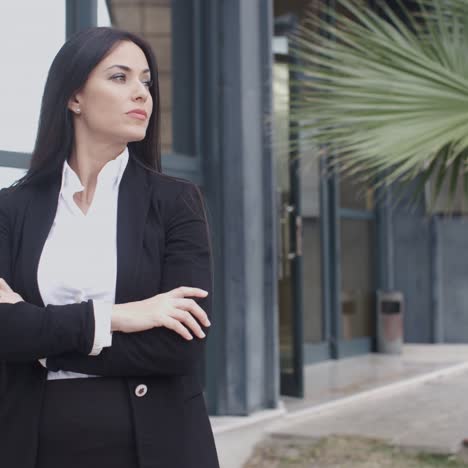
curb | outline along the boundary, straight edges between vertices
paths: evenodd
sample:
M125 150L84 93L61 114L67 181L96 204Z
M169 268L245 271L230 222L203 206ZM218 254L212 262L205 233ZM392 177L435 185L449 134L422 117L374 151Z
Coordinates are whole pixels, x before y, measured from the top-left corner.
M216 416L210 418L212 421L212 426L213 434L217 435L238 429L242 429L260 423L266 423L277 418L285 417L287 413L284 403L280 400L277 408L269 410L263 410L248 416L228 416L229 420L235 418L234 421L224 423L217 427L213 422Z
M287 412L280 422L278 421L271 426L264 431L268 434L280 428L283 429L307 419L335 410L345 407L351 404L374 398L382 398L396 392L400 392L413 387L444 377L456 375L468 370L468 362L454 365L425 374L420 376L409 378L405 380L381 386L370 390L366 390L350 396L338 399L334 401L316 405L291 412Z

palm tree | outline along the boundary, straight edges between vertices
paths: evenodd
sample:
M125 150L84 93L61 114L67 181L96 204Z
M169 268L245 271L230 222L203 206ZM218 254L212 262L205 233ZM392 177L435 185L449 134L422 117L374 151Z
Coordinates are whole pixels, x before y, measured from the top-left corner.
M316 154L332 154L341 172L375 185L397 182L404 184L417 178L421 181L419 194L430 179L434 184L433 204L443 188L447 187L452 203L457 192L461 191L468 196L468 0L413 0L413 9L401 3L397 10L381 2L377 9L364 4L362 0L335 0L333 7L324 3L319 12L310 10L292 37L292 52L299 62L290 66L303 76L293 87L291 98L291 118L300 128L299 136L290 149L313 147Z

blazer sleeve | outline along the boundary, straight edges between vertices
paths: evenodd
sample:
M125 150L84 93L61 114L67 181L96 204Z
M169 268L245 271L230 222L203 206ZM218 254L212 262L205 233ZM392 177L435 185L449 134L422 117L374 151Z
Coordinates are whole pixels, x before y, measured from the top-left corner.
M103 349L98 356L82 356L76 353L69 353L47 359L47 368L54 371L61 370L104 376L184 375L192 373L202 358L210 327L200 324L207 337L199 339L195 334L190 342L171 329L160 327L133 333L113 332L112 346ZM207 314L211 316L213 280L210 236L206 213L205 202L198 186L192 183L184 183L184 188L175 199L166 231L166 237L160 294L181 286L192 286L207 290L209 294L204 298L193 298Z
M94 337L94 320L93 305L91 301L81 303L60 306L50 305L46 307L42 307L22 301L15 304L0 303L0 361L34 361L42 357L67 352L75 352L86 355L90 353ZM11 287L12 257L11 249L13 230L11 200L6 189L1 189L0 194L0 275Z

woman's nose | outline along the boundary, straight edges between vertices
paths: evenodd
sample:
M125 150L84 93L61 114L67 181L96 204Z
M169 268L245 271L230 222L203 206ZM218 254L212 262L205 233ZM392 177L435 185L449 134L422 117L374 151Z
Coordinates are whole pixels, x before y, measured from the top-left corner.
M134 100L141 100L144 102L147 100L149 92L148 88L142 83L137 83L136 88L133 92L133 96Z

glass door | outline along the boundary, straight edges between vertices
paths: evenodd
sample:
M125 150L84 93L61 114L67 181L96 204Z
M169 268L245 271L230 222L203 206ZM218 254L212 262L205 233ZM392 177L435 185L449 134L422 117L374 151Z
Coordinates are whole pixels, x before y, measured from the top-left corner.
M376 284L375 225L374 192L368 186L349 177L340 177L339 190L339 211L340 275L341 309L340 318L341 326L339 331L340 357L369 352L372 350L375 337L375 294Z
M330 272L330 257L325 253L329 250L327 224L328 220L327 211L327 185L324 161L321 160L309 150L300 149L301 168L300 175L303 240L302 252L303 272L302 276L304 359L306 365L330 359L331 355L330 340L330 321L327 313L330 309L329 302L329 283L327 279Z
M302 308L302 227L300 185L300 170L299 159L290 150L289 143L294 130L290 121L290 89L291 75L287 53L276 52L274 56L273 73L273 133L274 149L277 179L276 188L278 219L278 284L280 364L281 372L280 392L284 395L303 397L303 331ZM287 37L276 38L276 44L283 43L287 52Z

